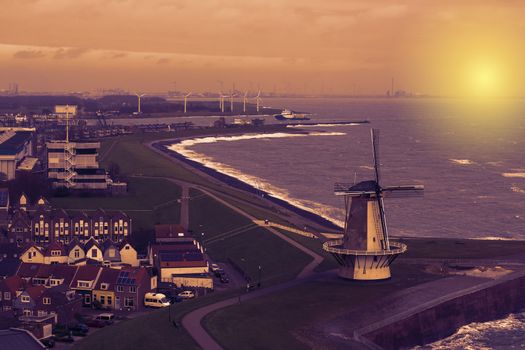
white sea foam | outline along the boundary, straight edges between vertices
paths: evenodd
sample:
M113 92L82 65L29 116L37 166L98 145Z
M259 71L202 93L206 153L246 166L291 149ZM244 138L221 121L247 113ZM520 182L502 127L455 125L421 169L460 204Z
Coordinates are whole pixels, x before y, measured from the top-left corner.
M522 348L525 346L525 313L519 313L517 314L512 314L503 319L480 323L472 323L459 328L457 332L449 337L424 346L420 346L413 348L420 350L424 349L441 350L448 349L452 350L475 349L499 349Z
M362 125L359 123L346 123L342 124L324 123L319 123L317 124L298 124L288 125L285 127L290 128L299 128L318 127L334 127L349 126L353 126Z
M189 159L197 162L209 168L230 176L268 193L273 197L283 200L297 207L314 213L342 227L343 223L341 219L343 216L343 210L329 206L313 201L293 198L287 190L276 186L269 183L263 179L252 175L246 174L239 170L222 163L216 161L211 157L201 154L189 148L198 144L209 144L219 142L228 142L253 139L266 139L315 136L343 136L347 134L339 132L312 132L303 134L285 133L259 134L250 134L235 136L206 137L182 140L181 142L168 146L169 149L178 153Z
M448 159L452 162L456 164L463 165L471 165L476 163L471 160L467 159Z
M507 173L502 173L502 176L509 178L525 178L525 172L516 172L510 173L512 172L505 172Z

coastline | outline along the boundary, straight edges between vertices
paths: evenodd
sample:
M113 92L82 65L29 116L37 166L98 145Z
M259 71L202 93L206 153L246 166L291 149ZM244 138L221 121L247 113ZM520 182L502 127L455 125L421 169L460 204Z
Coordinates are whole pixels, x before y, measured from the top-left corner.
M198 162L188 158L168 148L167 146L182 142L183 140L192 139L214 135L214 132L208 135L204 134L199 136L183 137L153 141L149 145L156 150L166 155L171 159L178 161L186 165L192 170L197 171L206 175L229 187L249 193L255 196L260 196L273 204L331 230L338 231L343 229L327 219L317 214L298 207L284 200L275 197L270 193L264 190L258 189L251 185L238 179L208 167ZM303 134L308 132L299 129L295 130L287 129L287 132L292 133ZM251 133L244 131L239 131L241 132L228 134L230 136L246 135ZM273 132L276 130L258 130L257 133L268 133Z

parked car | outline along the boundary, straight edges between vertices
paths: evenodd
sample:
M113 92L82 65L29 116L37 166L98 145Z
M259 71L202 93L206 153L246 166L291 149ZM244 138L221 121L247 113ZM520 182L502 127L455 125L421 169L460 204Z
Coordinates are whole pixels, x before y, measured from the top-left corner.
M215 273L215 271L219 270L220 269L221 269L218 264L211 264L210 267L211 271Z
M177 295L180 297L184 299L188 299L195 298L195 293L192 291L187 290L182 292L181 292Z
M47 347L45 348L53 348L55 345L55 339L54 341L53 337L48 337L50 338L42 339L40 340L43 345Z
M148 307L156 307L154 308L166 307L170 305L170 302L166 295L161 293L146 293L144 299L144 305Z
M85 324L90 327L97 328L102 328L108 325L106 321L99 320L95 319L90 319L92 320L87 320Z
M216 277L220 278L221 275L225 274L224 270L222 268L218 268L220 269L217 269L214 271L213 272Z
M221 283L229 283L230 280L229 279L226 275L221 275L220 280Z
M169 300L171 304L181 302L183 301L183 298L177 295L170 297Z
M115 315L112 313L101 313L94 318L97 320L99 320L109 322L109 324L112 324L115 318Z

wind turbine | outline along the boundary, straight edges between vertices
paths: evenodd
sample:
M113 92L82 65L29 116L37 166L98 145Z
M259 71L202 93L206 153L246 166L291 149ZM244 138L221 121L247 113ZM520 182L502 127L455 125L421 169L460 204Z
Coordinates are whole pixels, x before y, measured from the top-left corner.
M187 98L193 93L191 92L187 93L189 94L184 95L184 112L186 115L187 109Z
M141 114L141 98L147 94L143 93L145 94L139 94L135 92L135 94L138 98L138 109L137 114Z
M261 92L259 89L257 96L256 97L256 109L258 113L260 109L260 104L261 100L260 96Z
M230 107L232 113L234 110L234 98L236 95L233 90L230 94Z
M246 113L246 105L248 92L247 90L244 94L243 99L243 113Z
M220 101L220 108L222 113L224 113L225 109L224 98L229 96L223 94L221 90L219 97Z

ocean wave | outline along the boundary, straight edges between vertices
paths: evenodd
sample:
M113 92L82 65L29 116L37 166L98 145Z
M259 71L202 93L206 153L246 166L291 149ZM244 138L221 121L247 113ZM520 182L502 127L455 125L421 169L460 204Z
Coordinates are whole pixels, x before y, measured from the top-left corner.
M521 188L515 184L513 184L510 189L511 189L512 192L518 193L525 194L525 190Z
M273 197L287 202L297 207L308 211L327 219L337 225L343 227L344 225L343 219L344 213L342 209L333 207L309 200L293 198L287 190L271 184L259 177L247 174L239 170L225 164L218 162L213 158L189 149L192 146L199 144L208 144L218 142L229 142L241 140L258 139L267 139L289 137L324 136L341 136L347 134L338 132L313 132L305 134L280 133L266 134L251 134L235 136L205 137L193 139L187 139L175 144L170 145L167 148L178 153L191 160L199 163L209 168L237 179L267 193Z
M505 318L493 321L478 323L472 323L459 328L457 332L449 337L424 346L420 346L413 348L419 350L438 350L487 349L498 349L523 348L525 345L525 313L512 314Z
M467 159L448 159L452 162L456 164L463 165L472 165L476 163L471 160Z
M500 174L504 177L511 178L525 178L525 172L515 172L511 173L509 172L508 172Z

